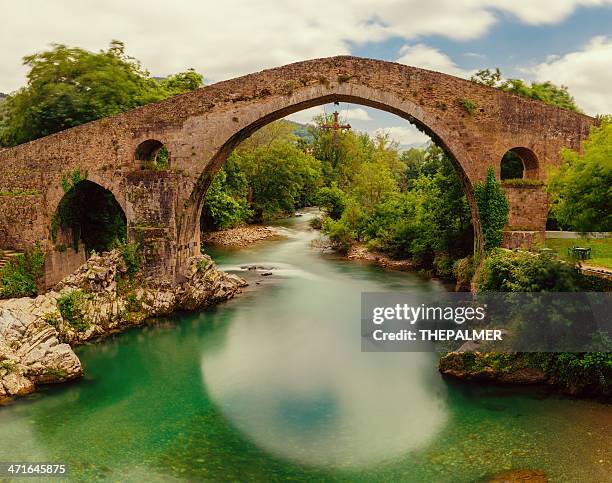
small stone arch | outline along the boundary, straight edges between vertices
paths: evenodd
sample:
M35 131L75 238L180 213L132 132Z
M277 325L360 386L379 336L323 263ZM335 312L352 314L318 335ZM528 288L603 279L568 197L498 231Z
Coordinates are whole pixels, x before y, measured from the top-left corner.
M515 147L507 150L500 162L500 178L502 181L510 179L538 179L539 175L539 162L537 156L531 149L524 147Z
M87 257L92 250L101 251L108 249L115 235L119 239L125 239L127 235L127 221L124 209L111 191L97 183L88 179L82 179L70 187L65 193L57 205L51 224L51 238L57 251L62 252L71 247L76 253L84 249Z
M140 143L135 150L135 162L141 169L160 170L167 170L170 166L170 154L167 148L161 141L153 139L149 139Z

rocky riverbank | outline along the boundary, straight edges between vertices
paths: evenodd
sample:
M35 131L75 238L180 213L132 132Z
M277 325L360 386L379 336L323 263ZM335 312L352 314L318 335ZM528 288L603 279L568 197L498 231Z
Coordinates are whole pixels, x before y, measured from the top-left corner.
M80 377L83 371L79 360L71 346L115 333L143 323L149 318L169 314L177 310L194 310L221 302L237 295L248 282L239 277L221 272L207 255L193 257L189 262L189 270L185 281L173 287L159 287L138 278L137 274L130 276L125 262L120 252L115 250L101 255L94 255L73 274L67 277L52 290L35 298L0 300L0 399L27 394L35 390L37 384L62 382Z
M583 355L563 353L509 353L456 351L448 353L440 358L438 365L439 372L445 375L462 380L489 384L516 385L543 385L554 387L555 391L575 396L591 397L608 400L612 397L612 389L607 382L612 376L612 370L606 363L596 364L597 353Z
M244 247L263 240L283 237L278 231L271 227L259 225L245 225L229 229L210 232L203 232L201 236L202 243L227 246Z
M362 244L356 244L351 246L347 254L347 258L351 260L361 260L371 262L382 267L397 270L414 270L418 268L416 263L412 260L407 259L401 260L396 260L383 253L368 250L366 246Z

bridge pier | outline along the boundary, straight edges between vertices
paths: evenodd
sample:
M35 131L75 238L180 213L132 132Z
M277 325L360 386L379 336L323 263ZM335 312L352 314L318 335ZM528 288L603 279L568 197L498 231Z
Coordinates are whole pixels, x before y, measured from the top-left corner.
M142 251L142 267L145 277L154 280L156 284L167 285L172 285L176 282L177 232L177 224L176 215L179 196L179 174L166 171L152 171L144 170L130 173L125 177L127 231L129 241L138 243Z

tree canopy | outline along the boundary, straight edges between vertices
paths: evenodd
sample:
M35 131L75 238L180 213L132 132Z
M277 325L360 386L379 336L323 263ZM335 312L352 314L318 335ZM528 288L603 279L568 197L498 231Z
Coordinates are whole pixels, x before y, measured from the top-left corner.
M602 119L601 126L592 128L588 138L583 145L583 150L581 154L568 149L563 151L564 163L560 169L550 174L549 189L553 199L552 214L562 226L579 231L612 231L612 116Z
M195 89L202 85L203 77L192 69L163 79L152 78L136 59L127 55L123 42L113 41L108 49L96 53L55 43L50 50L24 57L24 63L29 69L26 86L6 97L0 110L0 146L11 146L25 142L104 117L114 115L151 102L159 101L168 97Z
M472 81L525 97L541 101L547 104L559 107L576 112L580 112L579 108L565 86L557 86L551 82L535 82L528 83L520 79L511 78L509 79L504 79L499 68L494 69L496 70L486 69L478 71L475 75L471 77Z

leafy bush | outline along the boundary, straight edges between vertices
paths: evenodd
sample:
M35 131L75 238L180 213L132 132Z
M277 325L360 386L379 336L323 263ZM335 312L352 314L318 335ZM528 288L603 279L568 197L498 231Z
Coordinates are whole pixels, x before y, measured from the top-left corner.
M318 192L316 197L318 206L324 210L328 216L334 220L337 220L341 217L346 205L346 194L334 184L330 187L321 188Z
M546 254L535 254L524 251L512 251L498 248L491 252L484 262L477 281L478 290L482 292L490 291L507 292L575 292L580 290L580 275L573 266L562 262Z
M323 218L318 216L314 216L309 222L309 226L312 228L316 230L321 230L323 223Z
M558 171L552 173L550 177L549 188L553 200L552 213L561 225L577 231L612 231L612 116L603 119L601 126L592 129L581 153L568 150L563 150L564 163Z
M606 395L612 393L612 353L607 352L575 353L562 352L564 353L550 353L534 354L530 356L554 381L576 393L589 390Z
M474 262L473 257L469 256L458 260L456 260L453 266L453 273L459 287L469 288L475 272Z
M201 226L206 230L227 229L245 222L254 214L249 208L247 198L247 183L246 178L233 158L230 158L222 170L214 178L209 189L206 194L201 219Z
M0 271L0 296L6 298L14 297L33 296L37 295L37 280L43 275L44 258L44 254L37 246L34 250L13 257Z
M142 258L142 252L139 244L135 242L128 242L116 239L111 245L111 249L115 249L119 250L126 265L127 269L127 276L134 276L140 269Z
M496 179L493 168L489 167L485 181L475 185L474 192L476 198L480 222L482 229L484 238L485 250L488 251L500 246L503 238L503 229L508 221L509 211L509 206L504 192L500 184Z
M472 117L475 113L477 108L476 104L472 101L468 99L463 98L458 100L459 105Z
M61 315L57 312L49 312L45 314L44 313L43 320L46 322L50 325L54 327L58 327L59 326L60 320Z
M345 254L349 251L352 244L356 238L354 231L352 231L346 223L341 220L334 220L330 217L326 217L322 226L322 232L327 235L334 249L338 250L341 253Z
M85 305L89 298L87 294L80 290L77 290L61 295L57 302L59 311L64 321L77 332L85 332L90 326L89 322L86 321L84 317L84 311Z

